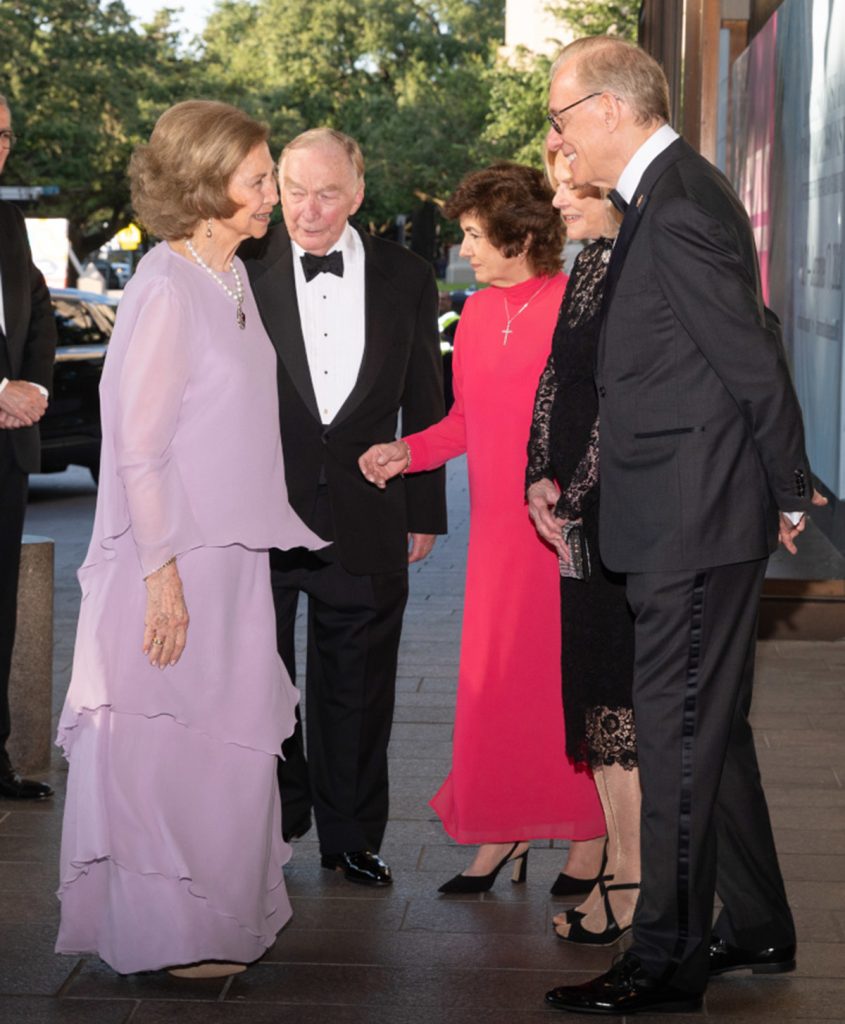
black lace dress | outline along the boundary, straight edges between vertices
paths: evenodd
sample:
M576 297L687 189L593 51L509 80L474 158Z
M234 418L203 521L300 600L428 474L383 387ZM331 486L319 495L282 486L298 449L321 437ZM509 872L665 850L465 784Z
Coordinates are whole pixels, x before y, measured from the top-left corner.
M576 259L559 314L549 359L538 384L531 429L526 486L543 478L556 480L562 492L555 514L564 519L581 519L590 555L591 573L587 581L561 577L562 673L567 755L582 768L618 764L629 770L638 766L631 695L634 645L633 620L625 598L624 577L606 570L600 561L598 544L599 454L598 400L594 382L594 366L602 296L612 241L601 240L586 247Z

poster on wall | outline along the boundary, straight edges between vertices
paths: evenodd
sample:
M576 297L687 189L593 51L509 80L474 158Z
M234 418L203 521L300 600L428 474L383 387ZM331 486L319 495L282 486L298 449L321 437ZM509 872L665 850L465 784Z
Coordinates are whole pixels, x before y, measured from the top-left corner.
M760 251L766 301L781 317L798 395L804 412L809 456L815 473L839 498L845 494L845 381L843 295L843 243L845 239L845 0L786 0L733 67L734 133L732 169L733 180L751 215Z

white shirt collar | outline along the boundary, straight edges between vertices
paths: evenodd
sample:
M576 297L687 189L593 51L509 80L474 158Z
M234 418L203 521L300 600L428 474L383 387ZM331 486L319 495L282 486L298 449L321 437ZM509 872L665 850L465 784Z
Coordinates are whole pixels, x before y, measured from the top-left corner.
M649 165L655 160L657 156L672 144L680 136L669 124L664 124L639 147L624 168L616 186L616 190L626 202L630 203L640 181Z

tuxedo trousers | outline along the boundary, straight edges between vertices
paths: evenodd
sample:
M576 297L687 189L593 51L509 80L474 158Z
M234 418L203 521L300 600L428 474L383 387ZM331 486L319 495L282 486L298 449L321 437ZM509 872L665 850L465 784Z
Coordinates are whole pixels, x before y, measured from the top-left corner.
M636 649L633 694L642 796L642 888L634 919L632 949L650 973L688 992L703 992L708 981L708 947L712 932L741 947L751 949L785 946L795 941L794 927L780 872L749 719L752 691L759 601L766 559L696 571L629 574L626 591L635 616ZM712 924L715 892L724 904L717 921Z
M308 594L305 688L305 737L298 708L296 729L283 746L279 769L283 830L287 837L306 831L312 806L322 854L380 848L387 821L389 803L387 753L394 711L396 671L402 620L408 592L408 570L367 576L353 576L335 559L332 547L315 553L300 549L271 553L271 575L276 615L278 649L292 680L296 684L294 630L300 593Z
M6 744L10 734L11 726L9 702L9 679L15 635L18 585L22 536L26 506L28 477L18 466L13 457L11 443L1 434L9 432L0 431L0 773L7 765Z

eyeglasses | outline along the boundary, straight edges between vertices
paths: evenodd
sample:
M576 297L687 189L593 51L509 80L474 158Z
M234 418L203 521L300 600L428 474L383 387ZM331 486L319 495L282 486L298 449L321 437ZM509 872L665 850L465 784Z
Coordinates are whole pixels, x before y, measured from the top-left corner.
M16 142L16 135L10 130L2 130L0 133L0 146L11 150L14 146Z
M546 116L553 129L559 134L562 134L562 126L558 123L558 119L565 113L582 103L601 94L599 91L589 94L557 111L548 113Z

